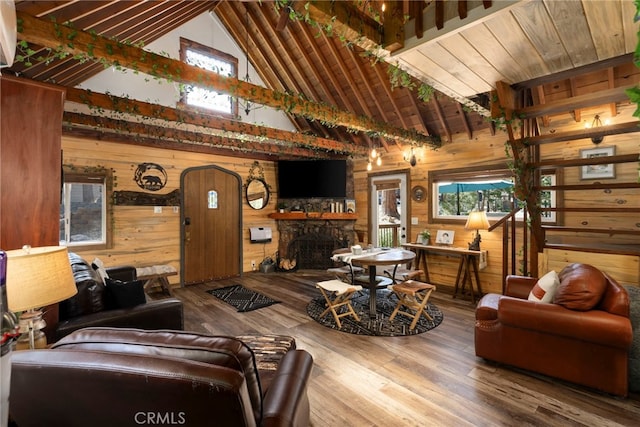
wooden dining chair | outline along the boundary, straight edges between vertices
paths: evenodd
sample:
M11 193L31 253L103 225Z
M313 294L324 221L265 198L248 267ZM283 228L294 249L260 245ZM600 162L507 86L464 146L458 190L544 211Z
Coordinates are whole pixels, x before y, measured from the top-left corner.
M420 279L424 277L424 271L422 270L413 269L411 266L401 265L398 265L383 269L384 274L393 280L393 283L396 284L407 280L411 280Z
M356 276L364 273L364 269L362 267L354 266L349 263L343 263L343 266L332 267L327 269L327 272L335 276L337 279L347 283L355 284L355 280ZM341 248L333 251L333 255L338 254L351 252L351 248Z

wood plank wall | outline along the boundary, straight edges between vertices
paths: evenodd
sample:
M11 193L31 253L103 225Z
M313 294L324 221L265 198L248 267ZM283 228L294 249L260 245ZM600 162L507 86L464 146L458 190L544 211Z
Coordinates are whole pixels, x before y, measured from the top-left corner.
M254 160L241 158L199 154L72 138L63 136L62 140L64 163L76 166L101 166L112 169L116 178L116 190L140 191L132 178L138 164L144 162L158 163L166 169L168 176L167 186L160 192L167 193L180 187L180 173L187 168L214 164L238 173L245 181ZM142 266L157 264L170 264L179 269L180 253L179 214L166 206L160 214L153 214L153 207L115 206L114 211L114 229L113 248L103 251L79 252L89 260L99 256L108 266L127 264ZM410 188L420 184L428 190L427 175L429 170L456 168L493 164L507 160L504 145L507 137L500 131L493 136L487 131L475 134L471 141L466 135L456 135L437 150L425 149L419 156L417 167L411 168ZM243 205L244 261L243 270L250 273L252 259L258 264L265 256L274 256L277 249L278 234L276 221L268 218L268 214L275 211L277 202L275 163L261 161L267 182L272 186L272 197L264 210L252 210L245 201ZM480 272L483 292L500 292L502 285L502 231L498 229L492 232L482 231L482 248L488 251L488 267ZM464 224L427 224L427 202L411 202L409 217L418 217L418 224L411 226L408 231L412 241L420 230L427 228L434 234L437 229L450 229L455 231L455 246L466 247L474 232L464 229ZM366 160L354 161L354 182L357 216L356 230L363 232L367 244L368 215L367 208L368 201ZM591 140L582 140L546 145L542 151L543 158L579 158L579 149L593 148ZM433 282L452 286L457 270L457 258L437 256L430 263ZM605 226L612 221L626 221L625 226L635 230L637 219L630 215L607 219L603 214L565 213L565 224L577 226L586 220L594 225ZM616 145L616 154L626 154L638 151L637 134L607 136L603 145ZM392 146L391 152L384 155L382 167L374 166L373 172L409 169L409 164L403 160L403 152ZM613 257L611 262L615 263L616 280L638 284L637 260L626 268L626 259ZM271 226L273 231L273 242L265 245L249 243L249 229L253 226ZM610 205L621 199L637 205L640 201L628 190L616 190L611 194L599 193L594 200ZM616 176L627 178L637 175L637 164L617 165ZM594 195L583 191L570 194L571 203L593 204ZM549 252L548 266L558 266L566 261L566 255ZM564 172L564 183L580 183L578 169ZM620 240L628 244L638 241L628 237ZM173 278L172 283L177 283L179 279ZM608 240L618 239L614 236Z
M442 147L436 150L425 149L419 158L417 166L411 169L411 186L423 185L431 198L431 190L428 186L427 177L428 171L455 168L478 166L506 161L505 147L506 135L498 131L494 137L487 133L476 133L472 141L465 135L454 135L452 142L444 142ZM591 253L589 257L581 257L581 252L576 252L574 256L567 256L566 251L549 251L547 260L548 266L558 271L569 262L591 262L607 271L620 282L639 285L638 272L638 256L622 256L612 255L598 259L598 254ZM502 292L502 228L490 232L481 230L482 239L481 248L488 251L488 266L479 273L483 292ZM619 206L622 200L624 205L640 207L640 198L637 189L608 191L600 190L566 192L565 206L594 206L594 201L599 206ZM617 227L638 230L637 214L626 214L578 212L564 213L564 226L582 227L586 224L596 228ZM454 246L465 247L472 240L473 232L464 229L464 222L457 224L428 224L427 219L428 201L417 203L412 201L409 217L418 217L418 225L409 225L409 234L413 242L418 232L426 228L430 230L433 237L438 229L455 230ZM625 244L640 249L639 236L613 236L568 232L556 233L552 235L556 242L609 243ZM571 159L580 157L580 150L595 147L589 138L561 143L545 144L541 152L541 159ZM367 230L368 213L366 209L368 192L362 190L367 184L366 160L355 162L354 170L358 218L356 230ZM451 285L455 283L458 259L453 257L430 256L430 270L433 283ZM616 154L638 153L638 133L621 135L607 136L601 146L616 146ZM379 167L373 166L373 173L410 167L403 159L403 151L397 150L383 156L383 165ZM638 163L616 165L616 179L611 181L632 181L638 177ZM575 167L563 170L565 184L581 184L579 168ZM573 121L561 122L554 120L555 129L577 125ZM522 233L517 233L518 244L522 242ZM516 275L520 270L516 266Z
M67 137L62 136L63 164L78 167L104 167L113 170L116 191L142 191L134 181L134 174L138 164L145 162L157 163L166 170L168 177L166 187L156 193L165 194L180 188L180 175L186 168L209 165L215 165L238 173L245 184L254 160L160 149ZM113 206L113 243L111 249L95 251L78 251L88 262L98 256L107 266L132 265L139 267L160 264L169 264L180 270L180 213L165 205L160 213L154 213L154 206ZM255 260L258 265L265 256L273 256L277 248L277 224L266 215L276 210L276 186L275 163L260 161L267 183L271 185L273 192L266 208L254 211L243 199L243 271L251 271L251 261ZM266 244L251 244L249 240L249 227L270 226L274 232L273 242ZM179 275L170 279L171 284L179 284Z

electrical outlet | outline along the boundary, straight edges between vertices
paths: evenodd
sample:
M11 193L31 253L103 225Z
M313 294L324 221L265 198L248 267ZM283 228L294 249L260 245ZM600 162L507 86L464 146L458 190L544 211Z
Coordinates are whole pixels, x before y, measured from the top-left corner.
M411 224L413 225L417 225L419 224L419 220L418 217L411 217Z
M154 213L158 214L161 213L162 213L162 206L154 206Z
M251 260L251 265L252 271L255 271L256 269L256 262L255 260Z

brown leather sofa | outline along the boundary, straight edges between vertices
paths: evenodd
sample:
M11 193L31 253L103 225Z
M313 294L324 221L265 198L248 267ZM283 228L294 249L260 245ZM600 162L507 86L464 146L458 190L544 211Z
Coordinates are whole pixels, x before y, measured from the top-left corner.
M115 307L109 301L105 284L102 278L86 260L74 253L68 254L78 292L75 296L59 303L59 318L58 322L49 333L50 341L56 341L76 330L83 328L99 326L110 327L124 327L144 329L163 329L180 330L184 329L183 312L183 304L178 298L169 298L151 301L124 308ZM127 266L106 268L109 277L123 282L132 283L136 281L136 268Z
M475 353L480 357L590 387L620 396L626 396L628 392L628 358L632 340L632 330L629 318L629 298L626 290L613 279L593 266L582 264L570 264L558 274L560 283L552 303L533 302L527 299L531 290L537 282L536 278L517 276L507 276L505 295L487 294L480 300L476 309L475 336Z
M72 333L47 350L22 351L13 353L10 410L11 417L19 427L52 425L77 426L127 426L150 425L231 426L308 426L310 410L307 394L307 385L312 367L312 356L305 351L295 349L295 343L284 352L274 371L268 372L259 366L251 348L238 338L210 336L179 331L152 331L110 328L89 328Z

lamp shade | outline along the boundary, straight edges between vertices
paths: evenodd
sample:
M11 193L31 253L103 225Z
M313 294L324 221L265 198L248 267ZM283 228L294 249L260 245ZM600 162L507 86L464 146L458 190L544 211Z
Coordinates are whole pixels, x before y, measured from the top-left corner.
M465 225L465 229L471 229L478 230L482 229L485 230L489 228L489 223L485 211L474 211L469 213L467 221Z
M7 251L7 265L6 280L8 304L10 310L16 312L44 307L64 300L76 294L77 290L68 256L66 247L56 246L33 248L26 247L19 250Z

